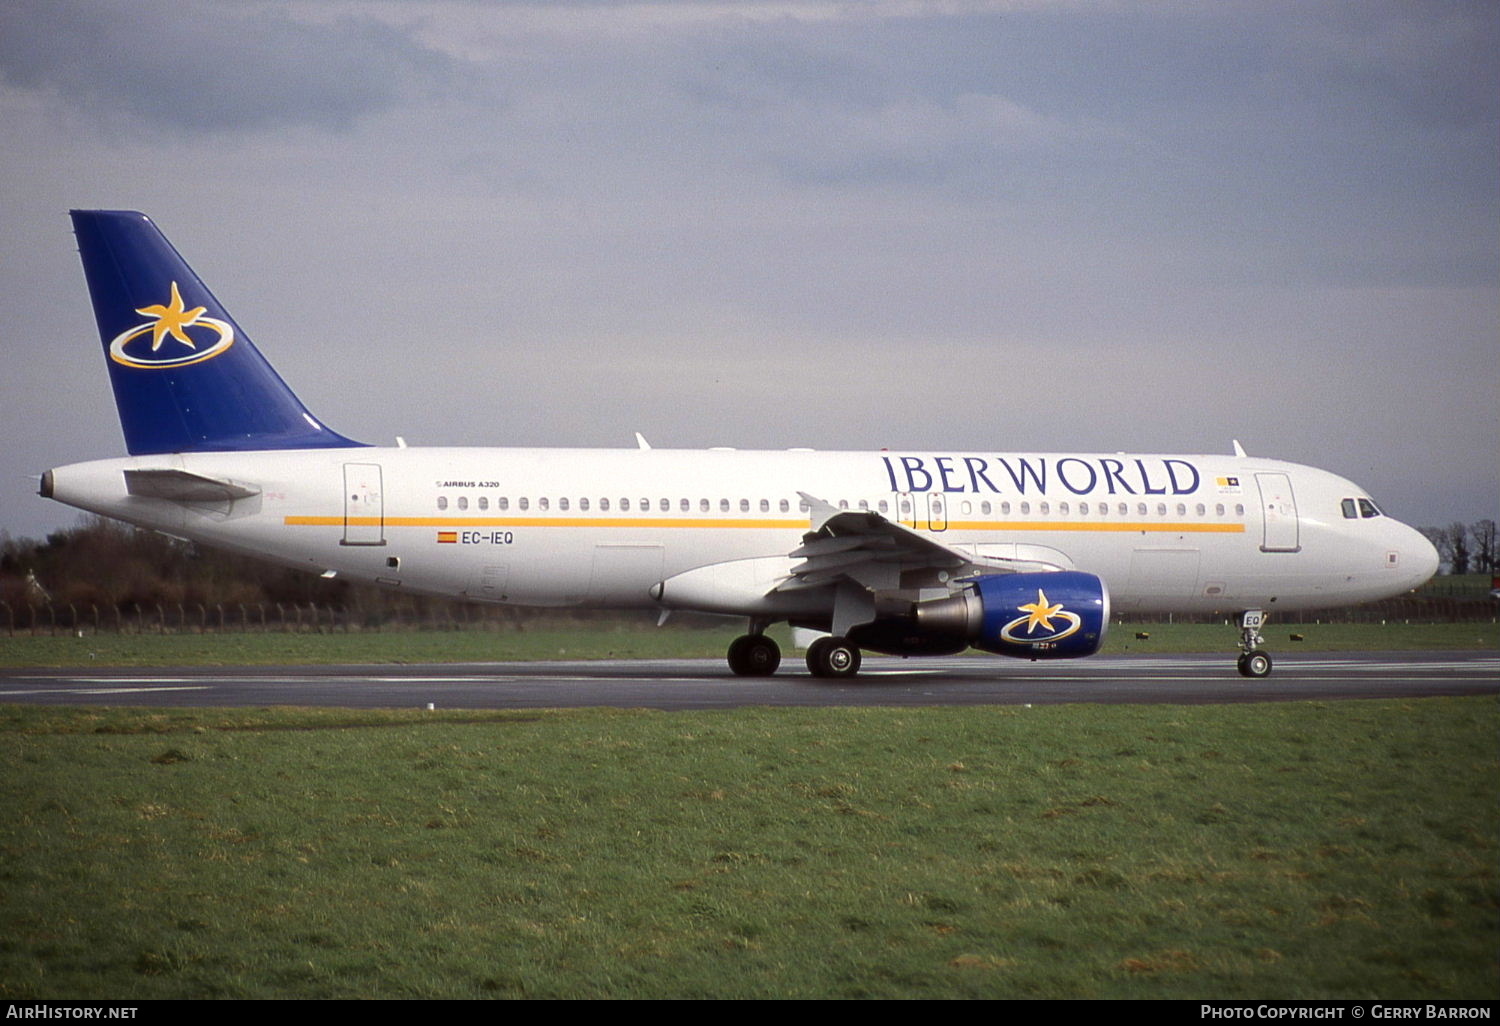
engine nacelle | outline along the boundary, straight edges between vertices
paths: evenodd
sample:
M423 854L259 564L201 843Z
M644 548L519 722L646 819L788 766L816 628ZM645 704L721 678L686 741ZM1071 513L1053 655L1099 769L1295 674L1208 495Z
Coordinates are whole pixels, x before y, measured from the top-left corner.
M1093 655L1102 646L1110 614L1108 590L1099 576L1075 571L984 576L949 598L915 604L912 612L921 633L961 640L974 647L994 653L1021 658L1069 658Z

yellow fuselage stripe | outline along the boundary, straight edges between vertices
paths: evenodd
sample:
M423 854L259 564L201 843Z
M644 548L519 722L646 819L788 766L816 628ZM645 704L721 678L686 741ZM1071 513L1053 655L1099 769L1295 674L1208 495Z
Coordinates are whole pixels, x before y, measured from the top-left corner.
M809 529L806 519L640 518L581 517L430 517L312 516L290 515L283 518L286 526L321 526L330 527L363 526L457 528L501 527L520 528L774 529L779 530ZM1048 531L1134 533L1245 533L1244 523L1149 522L1131 521L1071 521L947 521L945 531L1043 532ZM905 526L921 529L927 528L922 522L901 521Z

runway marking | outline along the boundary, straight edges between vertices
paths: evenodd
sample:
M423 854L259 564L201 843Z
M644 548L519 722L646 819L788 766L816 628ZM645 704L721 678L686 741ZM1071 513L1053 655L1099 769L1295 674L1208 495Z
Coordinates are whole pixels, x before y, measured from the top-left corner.
M207 685L185 686L147 687L83 688L56 688L0 691L0 697L48 694L93 695L138 694L165 692L211 690Z
M328 676L324 677L288 678L287 681L350 681L370 683L418 683L422 684L437 683L464 683L468 682L503 683L514 682L522 678L511 676L485 676L470 675L466 676L438 677L355 676L349 677Z
M1435 661L1398 661L1374 663L1366 663L1349 660L1319 659L1315 660L1288 660L1278 664L1272 675L1284 669L1291 671L1307 669L1355 671L1365 673L1431 671L1467 671L1477 673L1492 673L1500 671L1500 659L1445 660Z
M193 677L176 676L172 677L122 676L71 677L62 678L82 683L117 686L122 685L153 685L192 684L203 679L201 676Z

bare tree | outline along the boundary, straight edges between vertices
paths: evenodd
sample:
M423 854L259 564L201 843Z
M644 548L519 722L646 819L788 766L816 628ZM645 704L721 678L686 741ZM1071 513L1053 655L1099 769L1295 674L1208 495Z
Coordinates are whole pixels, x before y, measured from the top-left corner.
M1470 552L1468 544L1468 527L1455 521L1446 530L1449 544L1450 558L1450 572L1455 575L1466 574L1470 572Z
M1433 545L1438 554L1441 566L1451 567L1452 561L1452 551L1448 531L1444 528L1427 526L1418 528L1419 532Z
M1494 574L1500 567L1497 563L1496 545L1497 541L1497 530L1496 521L1489 519L1483 519L1471 525L1470 532L1474 547L1472 567L1477 572Z

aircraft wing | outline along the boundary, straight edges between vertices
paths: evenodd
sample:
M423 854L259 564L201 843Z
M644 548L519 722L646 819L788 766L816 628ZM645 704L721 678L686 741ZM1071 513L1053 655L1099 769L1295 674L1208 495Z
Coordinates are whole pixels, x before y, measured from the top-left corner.
M1066 564L1052 560L988 554L975 545L951 546L869 510L843 510L804 492L800 494L810 507L811 529L789 556L803 561L791 567L790 576L774 589L783 593L851 581L873 592L901 588L903 571L928 571L935 583L973 575L1066 569Z

